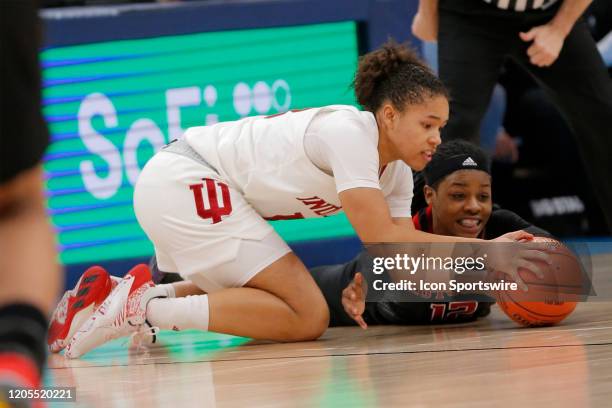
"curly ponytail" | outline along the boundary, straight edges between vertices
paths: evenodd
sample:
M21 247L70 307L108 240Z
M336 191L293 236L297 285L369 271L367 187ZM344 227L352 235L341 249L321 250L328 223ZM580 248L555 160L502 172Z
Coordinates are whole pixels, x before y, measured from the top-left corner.
M420 60L416 52L405 45L399 44L393 40L389 40L380 48L361 57L353 83L357 100L364 109L375 113L387 99L400 111L408 104L417 104L423 102L426 98L440 95L449 98L449 92L440 80L424 62Z

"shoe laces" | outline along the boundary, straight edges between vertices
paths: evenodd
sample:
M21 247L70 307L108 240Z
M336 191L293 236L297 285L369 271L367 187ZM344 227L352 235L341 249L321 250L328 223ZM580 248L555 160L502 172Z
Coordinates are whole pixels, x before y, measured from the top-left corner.
M160 333L160 328L156 326L152 326L146 319L145 324L141 325L138 330L130 334L128 340L128 344L138 350L147 349L147 346L156 342L156 335Z

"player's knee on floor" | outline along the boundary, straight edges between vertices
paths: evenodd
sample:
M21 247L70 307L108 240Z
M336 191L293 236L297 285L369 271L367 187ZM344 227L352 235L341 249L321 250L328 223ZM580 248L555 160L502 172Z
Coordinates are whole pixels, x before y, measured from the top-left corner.
M329 324L329 314L327 308L321 313L314 312L309 316L301 318L297 328L287 333L286 341L310 341L318 339L327 329Z
M300 313L307 318L308 324L306 325L307 331L304 335L309 338L304 339L306 340L314 340L321 336L326 330L329 327L330 317L329 307L325 298L318 287L315 286L311 288L311 294L300 309L305 310L306 311Z
M330 318L329 311L327 304L323 297L314 309L313 307L312 315L311 319L312 319L310 334L313 340L319 337L326 331L329 326L329 322Z
M292 324L288 325L286 332L281 335L282 341L292 342L297 341L310 341L318 339L326 330L329 325L329 310L322 296L320 301L305 302L302 307L296 310L296 317Z

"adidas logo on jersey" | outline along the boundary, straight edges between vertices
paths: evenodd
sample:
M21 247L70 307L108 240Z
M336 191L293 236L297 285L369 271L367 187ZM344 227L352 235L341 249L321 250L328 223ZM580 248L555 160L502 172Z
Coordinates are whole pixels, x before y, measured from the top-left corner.
M478 164L470 157L469 157L461 164L465 167L466 166L478 166Z

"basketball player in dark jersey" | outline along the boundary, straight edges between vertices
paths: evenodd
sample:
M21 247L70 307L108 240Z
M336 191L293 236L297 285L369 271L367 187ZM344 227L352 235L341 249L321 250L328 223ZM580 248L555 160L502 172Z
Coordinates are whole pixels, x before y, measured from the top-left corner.
M491 181L489 161L485 153L478 147L465 141L455 140L441 145L424 171L425 185L423 189L426 206L412 217L416 229L436 234L474 238L491 239L515 230L523 230L537 236L551 236L545 231L532 225L513 212L501 208L493 204L491 196ZM453 297L452 302L461 302L461 309L449 310L448 298L440 293L424 293L414 294L414 301L392 302L364 302L363 277L357 273L372 269L371 261L365 250L353 260L345 264L310 268L311 274L322 291L330 309L330 326L354 325L359 323L364 329L367 325L386 324L434 324L467 322L489 314L492 300L467 294ZM418 183L415 183L415 193L419 188Z

